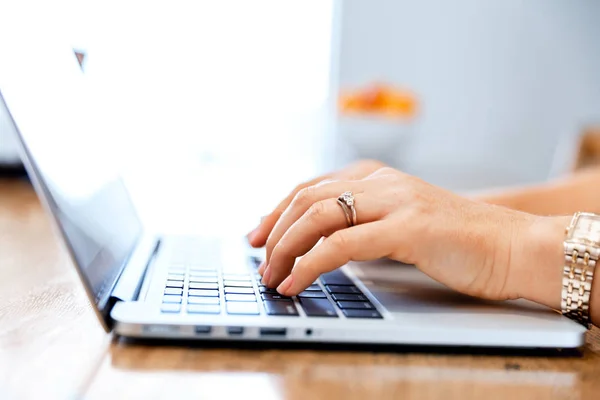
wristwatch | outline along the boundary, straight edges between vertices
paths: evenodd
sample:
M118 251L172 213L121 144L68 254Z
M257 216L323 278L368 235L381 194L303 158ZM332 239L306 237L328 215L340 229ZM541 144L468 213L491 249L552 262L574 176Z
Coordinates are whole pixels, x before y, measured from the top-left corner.
M590 330L591 326L589 316L590 298L595 267L600 255L600 215L589 213L578 212L574 214L570 224L567 228L564 243L565 265L563 269L561 308L562 314L580 323Z

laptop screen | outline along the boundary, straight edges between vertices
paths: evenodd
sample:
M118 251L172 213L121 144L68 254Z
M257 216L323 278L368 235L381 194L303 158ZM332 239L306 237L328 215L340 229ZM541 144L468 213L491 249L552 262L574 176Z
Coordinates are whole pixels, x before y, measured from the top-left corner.
M103 315L106 311L109 295L141 234L141 225L120 174L115 148L119 144L110 139L107 124L100 122L108 119L96 105L88 101L82 74L74 54L55 49L44 61L43 67L27 70L27 65L11 60L0 67L0 111L9 122L9 126L24 147L24 160L30 176L37 184L38 193L45 199L77 267L89 295ZM35 242L31 249L35 252Z

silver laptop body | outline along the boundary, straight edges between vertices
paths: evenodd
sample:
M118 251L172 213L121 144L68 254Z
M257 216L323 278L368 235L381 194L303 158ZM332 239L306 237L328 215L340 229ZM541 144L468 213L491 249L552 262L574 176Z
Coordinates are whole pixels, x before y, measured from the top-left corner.
M260 285L255 271L262 254L248 248L242 238L185 237L165 236L145 230L138 218L125 186L119 177L108 172L111 156L93 145L100 134L93 127L94 110L86 101L86 93L76 58L70 49L56 46L33 52L35 60L45 60L32 67L27 57L5 58L0 65L0 111L7 114L22 147L21 155L38 194L53 219L103 327L117 335L134 338L146 338L248 341L343 343L542 348L576 348L584 343L585 329L554 311L523 300L502 302L481 301L458 294L431 280L414 267L384 260L346 265L338 271L321 277L301 296L288 299Z

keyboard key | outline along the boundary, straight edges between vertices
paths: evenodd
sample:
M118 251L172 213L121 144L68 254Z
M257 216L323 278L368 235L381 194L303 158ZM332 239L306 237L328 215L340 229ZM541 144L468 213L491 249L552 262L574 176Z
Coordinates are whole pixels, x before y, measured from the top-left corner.
M164 313L179 313L181 309L181 304L165 303L161 305L161 311Z
M354 294L362 294L362 292L355 286L345 286L331 285L327 285L326 287L329 292L332 293Z
M317 284L313 284L304 290L307 291L322 291L321 287Z
M279 294L263 293L260 297L264 300L284 301L290 301L292 300L291 297L286 296Z
M218 271L210 270L190 270L190 275L205 276L218 276L219 274L219 272Z
M328 273L322 274L320 278L323 284L327 285L354 286L354 284L341 270L336 270Z
M298 312L293 302L271 301L264 301L263 303L265 307L266 312L268 315L289 316L299 316Z
M207 272L217 273L217 269L215 267L207 266L203 266L193 265L189 267L190 273L194 273L198 272L202 273Z
M368 301L368 299L365 295L361 294L332 294L332 298L336 301Z
M223 274L223 278L224 280L237 281L250 281L251 279L250 275L246 274Z
M297 295L297 297L302 298L326 298L326 296L324 292L320 291L303 291Z
M375 318L379 319L383 318L379 313L377 310L368 310L346 309L342 310L342 311L347 318L371 318L371 319Z
M206 278L211 278L217 280L219 279L217 274L216 273L207 271L207 272L196 271L192 273L190 273L190 280Z
M217 297L201 297L191 296L193 297L188 297L188 304L219 304L220 302L219 298Z
M176 281L184 281L185 279L185 274L168 274L167 279L167 280Z
M251 264L252 264L254 268L258 268L262 262L262 261L259 257L251 256L250 258Z
M174 265L169 267L169 271L172 273L185 273L187 269L185 265Z
M369 302L344 301L341 301L337 303L340 308L343 309L361 309L368 310L376 308Z
M252 281L248 280L249 281L235 281L227 280L225 281L224 282L224 286L227 287L245 287L252 288L253 286Z
M227 294L254 294L254 290L251 286L250 288L244 287L226 287L224 290L226 295Z
M338 317L336 310L332 303L327 299L301 298L300 303L305 312L307 316L312 317Z
M212 277L205 277L191 276L190 279L190 283L218 283L218 279L216 276Z
M219 295L219 291L217 290L205 290L191 289L188 291L188 295L190 296L211 297L218 297Z
M256 302L257 300L255 296L256 295L244 294L226 294L224 299L228 302Z
M164 296L163 297L163 303L181 303L182 301L182 296L178 295L166 295Z
M259 287L259 292L262 293L278 294L277 290L274 288L269 288L263 285L262 285L260 286Z
M257 303L245 302L226 302L227 313L237 315L260 315L259 309Z
M167 295L181 295L183 294L183 290L179 288L165 288L164 294Z
M182 281L178 281L168 280L166 284L166 287L181 288L183 288L184 284L184 282Z
M189 285L189 289L194 289L211 290L215 290L219 289L219 285L216 283L206 283L194 282L190 282Z
M220 306L218 305L196 304L188 304L187 308L187 312L189 313L210 314L219 314L220 312Z

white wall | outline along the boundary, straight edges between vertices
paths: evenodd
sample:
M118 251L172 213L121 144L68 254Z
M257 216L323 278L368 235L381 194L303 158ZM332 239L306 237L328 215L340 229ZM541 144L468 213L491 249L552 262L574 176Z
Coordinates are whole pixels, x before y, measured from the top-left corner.
M121 1L60 0L49 2L38 0L21 0L13 3L0 1L0 22L11 22L15 28L4 25L17 46L26 42L16 32L58 34L70 46L86 51L85 80L94 97L96 114L106 128L104 137L120 155L129 151L126 161L134 176L130 185L140 207L140 213L164 230L179 230L182 222L191 227L230 232L233 224L245 233L256 225L260 216L270 211L298 182L315 176L322 141L327 135L331 91L329 85L331 26L334 1L284 2L276 0L231 0L215 2L190 0L156 1L141 0ZM226 224L216 209L228 208ZM161 212L159 208L174 201L179 205ZM114 163L113 152L107 152L107 163ZM243 194L244 208L238 205ZM0 51L6 42L0 42Z
M600 122L600 2L590 1L567 2L558 0L496 1L461 0L445 1L380 0L376 1L347 0L343 4L340 82L342 86L357 86L376 80L385 80L415 89L422 102L423 113L415 126L417 141L405 160L398 159L398 165L431 181L459 189L539 181L564 170L571 150L563 146L556 158L557 142L578 134L585 123Z

